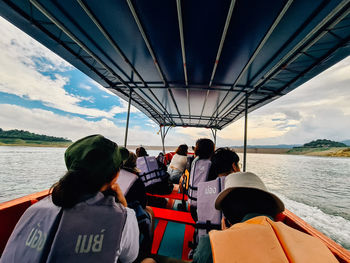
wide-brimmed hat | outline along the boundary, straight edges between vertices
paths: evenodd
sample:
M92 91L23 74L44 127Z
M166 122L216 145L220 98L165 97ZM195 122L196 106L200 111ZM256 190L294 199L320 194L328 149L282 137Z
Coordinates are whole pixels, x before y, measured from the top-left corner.
M284 212L284 205L282 201L274 194L268 191L265 185L259 177L253 173L249 172L238 172L236 173L232 173L225 177L225 185L224 190L220 192L215 201L215 208L221 211L221 206L222 202L229 193L237 189L244 188L249 189L253 189L261 191L271 196L276 204L276 213Z
M129 155L129 151L124 147L120 147L114 142L108 139L101 135L90 135L79 140L70 145L65 152L65 163L68 170L79 170L88 171L95 174L101 173L105 173L110 174L118 171L122 163L127 159Z

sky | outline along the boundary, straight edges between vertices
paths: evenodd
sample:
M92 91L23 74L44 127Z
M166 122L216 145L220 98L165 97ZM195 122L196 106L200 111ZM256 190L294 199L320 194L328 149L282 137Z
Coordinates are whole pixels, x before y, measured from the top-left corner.
M87 135L99 133L115 141L119 144L123 144L124 140L127 110L127 103L95 82L45 47L5 20L0 16L0 128L5 130L14 129L21 129L36 133L68 138L74 141ZM317 139L329 139L339 141L350 140L350 57L347 58L317 76L281 98L250 113L248 117L248 145L302 144ZM159 127L143 113L132 106L130 117L128 140L128 145L161 145ZM204 137L211 138L211 133L209 129L189 128L172 128L166 138L166 145L174 146L184 143L192 146L198 138ZM225 128L217 133L217 146L243 145L243 118Z

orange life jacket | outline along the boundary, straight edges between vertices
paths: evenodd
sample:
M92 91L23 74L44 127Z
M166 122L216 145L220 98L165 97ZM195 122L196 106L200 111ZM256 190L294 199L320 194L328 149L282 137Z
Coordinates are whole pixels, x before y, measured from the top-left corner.
M259 216L242 223L238 223L226 230L222 231L213 230L209 234L211 244L214 263L230 263L237 262L241 263L254 262L254 263L261 262L277 263L290 262L300 263L309 262L327 263L332 262L338 262L334 256L322 242L316 238L301 232L290 227L281 222L275 222L264 216Z

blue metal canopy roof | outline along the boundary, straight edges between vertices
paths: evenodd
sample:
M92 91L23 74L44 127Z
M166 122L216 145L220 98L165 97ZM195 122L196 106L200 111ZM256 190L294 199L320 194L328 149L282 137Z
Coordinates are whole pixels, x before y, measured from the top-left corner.
M76 0L51 0L0 0L0 15L43 44L102 85L122 98L127 100L131 93L131 103L160 125L169 126L189 126L221 129L244 115L246 96L248 100L248 111L250 112L289 92L350 54L350 0L315 0L311 1L299 0L265 0L223 0L219 1L179 0L108 0L98 1Z

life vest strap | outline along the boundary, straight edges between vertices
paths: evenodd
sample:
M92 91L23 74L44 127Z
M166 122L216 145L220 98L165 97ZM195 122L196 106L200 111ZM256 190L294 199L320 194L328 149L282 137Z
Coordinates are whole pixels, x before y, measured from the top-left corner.
M195 187L190 184L189 183L189 188L192 190L197 191L198 189L198 187Z
M197 198L193 197L190 195L188 195L188 197L190 200L197 201Z
M165 171L161 169L156 169L158 170L149 171L151 172L144 173L140 175L140 179L142 177L145 177L141 179L145 183L149 181L157 179L161 179L165 177ZM155 173L155 176L150 178L147 178L146 176L150 174L153 174L151 173ZM163 174L160 172L164 171L164 173Z
M207 234L210 230L216 229L217 230L221 230L221 225L219 224L212 224L211 221L207 220L206 223L196 223L195 227L199 229L205 229L207 230Z

